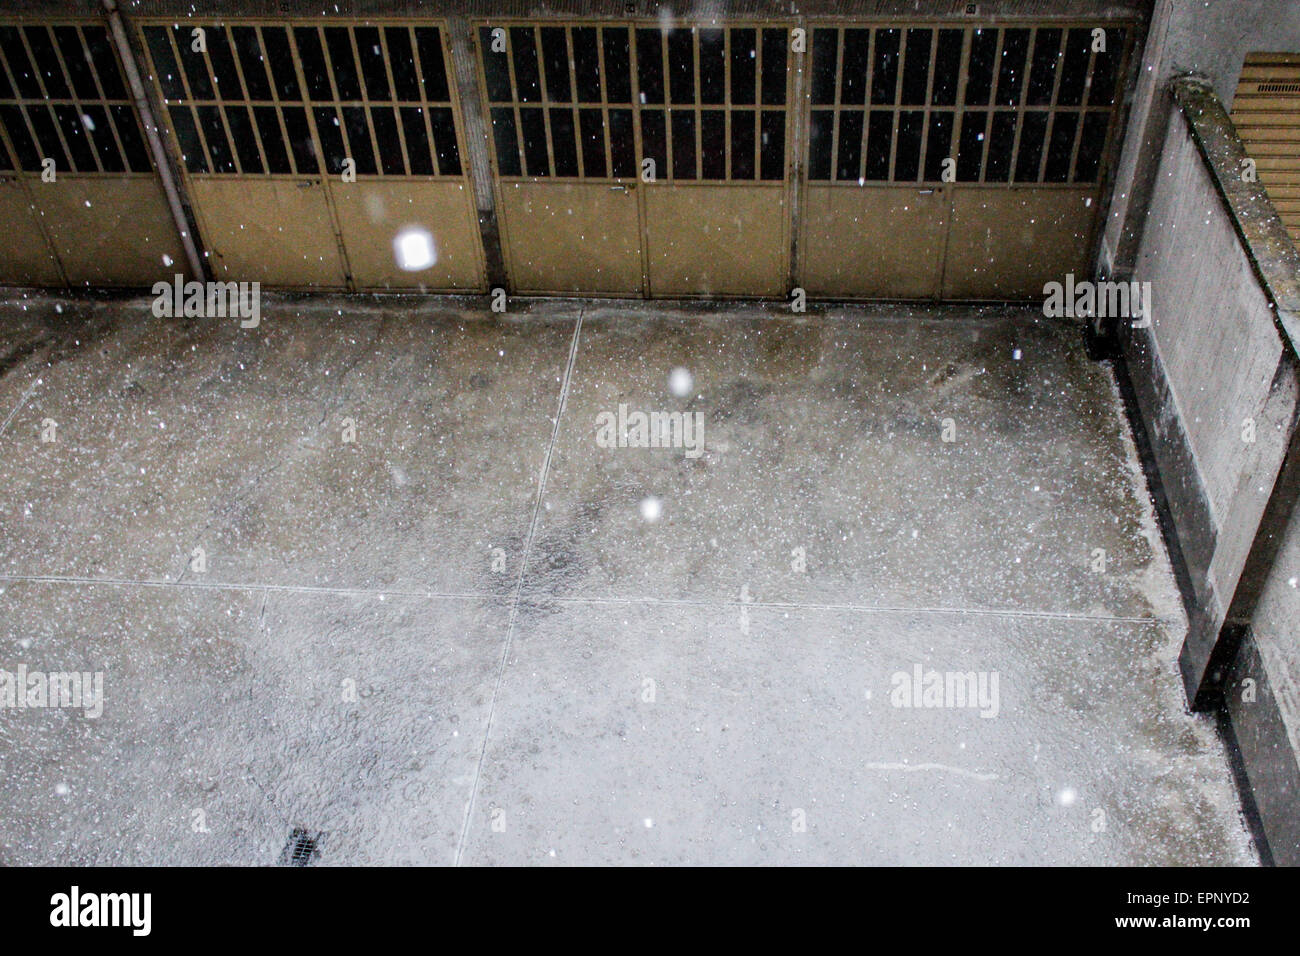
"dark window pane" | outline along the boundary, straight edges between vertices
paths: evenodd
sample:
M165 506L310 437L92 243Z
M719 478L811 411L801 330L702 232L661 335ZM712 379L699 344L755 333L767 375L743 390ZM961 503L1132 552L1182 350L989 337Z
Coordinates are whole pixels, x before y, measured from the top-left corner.
M347 154L343 139L341 123L334 108L317 107L313 111L316 130L325 158L325 171L330 174L340 174Z
M448 176L461 175L462 170L455 133L453 114L450 107L435 107L430 110L430 119L440 175Z
M573 115L571 108L553 108L549 112L552 146L555 165L555 175L562 177L577 177L579 172Z
M838 35L836 29L817 29L813 32L811 93L813 105L833 105L835 101ZM734 68L735 49L733 38L733 72Z
M961 182L978 182L980 177L988 116L985 112L965 112L962 117L957 160L957 179Z
M521 169L513 110L508 108L493 108L492 112L492 124L499 174L505 176L521 176Z
M541 100L540 76L537 49L532 27L510 27L509 32L509 46L512 52L516 87L520 102L536 102ZM526 121L524 125L526 132L528 125Z
M694 83L694 37L689 29L678 29L668 32L668 54L671 100L675 104L690 104L695 102Z
M294 37L302 62L304 76L309 98L318 101L332 101L334 97L318 31L315 27L299 27L294 29Z
M1081 138L1075 166L1074 181L1089 183L1097 180L1108 127L1109 113L1099 111L1090 111L1084 116Z
M194 99L210 100L214 98L214 91L203 54L192 50L194 39L191 28L173 27L174 36L191 95Z
M764 180L783 180L785 172L785 112L777 110L765 110L762 115L760 161L760 178Z
M356 27L355 32L355 41L367 98L372 101L387 101L391 99L391 95L386 68L383 49L378 28L366 27ZM394 72L399 66L394 63Z
M927 98L927 88L933 32L927 29L908 29L906 39L906 58L903 76L901 104L908 105L924 105Z
M701 135L701 178L708 180L726 180L726 125L725 112L720 110L705 110L700 113Z
M450 93L439 29L431 27L422 27L415 30L416 42L424 85L424 96L430 102L450 102Z
M726 99L725 64L725 33L720 29L709 29L700 31L699 40L700 102L706 104L723 104Z
M893 180L899 182L909 182L917 180L920 170L920 153L924 114L919 111L901 111L899 115L898 135Z
M253 113L266 158L268 172L276 174L288 174L292 171L282 132L280 128L277 110L273 107L261 106L254 108Z
M16 152L21 168L30 171L39 171L41 167L41 155L27 128L20 108L16 106L1 106L0 111L0 119L3 123Z
M786 97L787 73L787 31L778 29L764 29L763 34L762 61L762 104L767 105L784 105Z
M998 31L994 29L978 29L973 32L971 39L967 84L965 94L965 105L987 105L992 92L992 85L998 45Z
M1025 29L1011 29L1004 31L1003 46L1000 62L997 95L996 102L1000 105L1014 106L1019 104L1020 92L1024 84L1025 66L1029 41L1029 31Z
M860 111L852 111L839 113L839 128L836 170L836 180L857 181L861 175L860 169L862 152L862 143L864 124L864 113Z
M866 102L870 48L870 29L847 29L844 34L844 52L840 82L840 103L846 105L860 105Z
M36 137L42 158L51 158L55 160L56 169L60 171L71 171L72 167L68 158L65 154L57 134L56 125L47 107L36 104L26 106L27 115Z
M833 111L825 110L813 110L810 115L808 175L811 181L824 181L830 179L831 163Z
M673 178L681 180L693 180L697 178L696 162L695 117L693 112L679 110L672 113L673 156L672 171Z
M867 156L865 179L872 181L884 181L889 179L889 171L893 134L893 112L884 110L874 110L869 113Z
M419 102L421 98L409 30L404 27L387 27L384 36L393 75L393 79L397 99L404 102Z
M214 78L216 94L219 98L227 100L239 100L245 98L244 93L235 64L234 56L230 48L224 28L220 27L208 27L206 33L208 53Z
M612 174L617 177L635 177L638 173L633 132L632 110L609 110L609 128Z
M930 102L935 105L955 105L961 64L961 54L963 42L963 31L952 29L939 30L935 61L934 76Z
M315 174L320 170L315 146L311 136L305 109L298 107L283 107L282 111L284 124L298 174Z
M730 35L731 101L733 105L750 105L755 103L756 91L757 62L756 31L749 28L731 29Z
M178 67L174 58L167 30L162 27L148 27L144 30L146 42L166 100L181 100L185 98L185 93Z
M926 146L925 170L923 180L937 182L942 180L943 161L950 156L952 133L953 114L945 112L937 112L930 115Z
M1077 113L1055 113L1053 120L1047 163L1044 174L1044 181L1056 183L1068 182L1069 178L1075 136L1079 117Z
M888 105L896 102L901 34L898 29L882 29L875 32L875 48L873 60L873 75L871 97L872 104L881 105Z
M219 108L215 106L201 106L196 109L207 148L213 171L219 173L233 174L237 171L233 154L228 143Z
M1025 112L1021 121L1020 141L1015 170L1015 182L1039 182L1039 170L1049 114L1043 111Z
M526 108L520 110L520 120L524 143L525 166L528 175L544 177L551 175L547 149L544 117L541 108Z
M486 82L489 98L493 102L511 102L513 98L509 74L509 66L506 52L496 52L492 50L492 30L484 26L480 31L480 37Z
M1062 105L1080 105L1086 84L1091 42L1091 31L1086 28L1075 28L1068 31L1066 49L1057 102Z
M232 32L233 45L238 55L248 96L252 100L268 101L272 99L265 61L261 51L261 45L254 27L233 27Z
M364 107L342 107L343 120L347 135L348 155L354 160L357 175L375 175L377 167Z
M606 95L609 103L631 103L631 74L628 33L624 27L602 29L602 39L604 50Z
M153 166L145 145L142 132L139 127L134 107L127 104L116 104L111 107L113 119L129 168L134 172L153 172Z
M428 134L426 130L424 111L421 107L400 107L400 113L407 154L411 175L425 176L434 175L435 171L430 151ZM513 140L510 148L513 153Z
M1017 114L1009 111L998 111L993 118L985 171L985 182L1007 182L1009 178L1014 145Z
M1095 53L1093 75L1088 99L1089 105L1113 105L1117 88L1119 63L1124 47L1125 31L1121 29L1106 29L1105 34L1105 51Z
M24 31L36 65L48 97L53 98L69 98L70 91L57 56L52 38L48 30L42 26L27 26Z
M94 67L105 97L109 99L128 99L127 92L114 47L103 27L89 25L82 28Z
M639 87L642 103L659 104L664 103L664 91L662 61L662 33L656 29L636 29L636 49Z
M398 135L396 118L392 107L371 107L370 114L382 172L386 175L403 175L406 171L402 156L401 142Z
M262 35L266 56L271 68L277 93L281 100L298 100L302 99L286 31L278 27L262 27Z
M226 110L226 116L241 172L247 174L260 174L264 172L253 129L252 119L246 107L228 106Z
M73 89L79 98L88 99L98 98L98 93L87 55L76 27L66 26L54 27L54 34L69 74ZM11 95L7 90L8 82L0 69L0 97Z
M606 174L605 139L602 115L600 109L582 109L580 113L579 128L580 126L583 173L586 178L604 178Z
M664 112L660 110L646 110L641 113L641 124L643 159L651 159L654 164L653 171L656 179L665 178L667 171L667 154Z
M749 110L739 110L731 112L731 179L736 180L751 180L755 178L755 113Z
M542 27L541 32L543 62L545 70L546 90L548 99L553 102L566 103L571 101L569 71L569 59L566 38L566 30L562 27Z
M596 28L573 28L572 35L577 92L579 102L588 103L601 103L600 70L600 63Z
M9 171L14 169L13 161L8 150L2 141L0 141L0 170ZM2 80L0 82L0 92L3 92Z
M1050 105L1055 81L1056 69L1060 54L1060 46L1063 30L1056 28L1040 28L1036 33L1026 101L1027 105Z
M94 172L98 171L94 150L77 108L70 105L55 105L54 111L77 171L84 172Z
M208 173L208 165L191 112L189 107L171 106L169 112L182 154L182 159L188 171L195 173Z
M35 69L31 64L22 41L20 33L16 27L0 27L0 48L14 76L15 83L22 97L32 99L41 99L43 96Z

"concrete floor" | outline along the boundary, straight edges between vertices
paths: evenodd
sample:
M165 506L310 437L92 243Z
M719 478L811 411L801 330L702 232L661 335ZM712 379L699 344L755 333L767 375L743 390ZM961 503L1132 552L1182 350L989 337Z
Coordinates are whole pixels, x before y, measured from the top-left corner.
M453 301L268 300L254 331L233 320L155 320L146 299L64 303L13 296L0 312L0 669L104 672L104 715L55 708L0 711L0 864L275 864L294 826L322 832L318 862L468 864L1252 864L1223 748L1210 721L1186 714L1175 669L1183 616L1109 369L1085 359L1077 330L1016 309L837 308L797 317L760 309L540 302L503 317ZM596 416L619 408L703 413L705 452L599 446ZM895 675L923 669L997 675L998 709L894 707ZM669 392L669 371L681 365L695 378L688 397ZM656 522L641 515L648 495L663 504ZM56 442L40 441L44 420L57 422Z

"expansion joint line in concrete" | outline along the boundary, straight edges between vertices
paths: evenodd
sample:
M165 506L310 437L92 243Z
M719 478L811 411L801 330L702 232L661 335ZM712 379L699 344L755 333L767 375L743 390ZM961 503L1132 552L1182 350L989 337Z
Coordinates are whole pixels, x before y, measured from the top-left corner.
M552 431L541 468L533 511L520 561L519 571L512 597L505 640L485 724L482 743L455 857L455 864L459 867L467 841L495 711L495 707L507 664L518 614L518 608L530 553L542 508L553 453L559 434L578 352L584 310L580 310L575 325L566 366L561 385L559 400Z

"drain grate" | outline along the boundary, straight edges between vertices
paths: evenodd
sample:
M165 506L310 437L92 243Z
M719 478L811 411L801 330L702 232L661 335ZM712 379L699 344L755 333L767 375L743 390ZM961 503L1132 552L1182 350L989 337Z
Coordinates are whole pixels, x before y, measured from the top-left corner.
M294 828L281 854L280 865L285 866L297 866L301 867L310 865L319 856L319 844L324 835L323 832L310 831L304 828Z
M1300 82L1261 82L1258 86L1258 93L1300 93Z

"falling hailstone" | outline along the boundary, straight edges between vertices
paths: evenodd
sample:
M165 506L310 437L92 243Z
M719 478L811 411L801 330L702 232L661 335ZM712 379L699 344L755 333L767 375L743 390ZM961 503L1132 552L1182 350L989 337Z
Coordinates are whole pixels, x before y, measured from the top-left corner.
M683 398L689 396L693 389L693 376L689 370L680 366L672 369L669 376L668 385L670 392L675 396Z
M429 268L438 260L432 235L422 228L412 227L399 232L393 242L395 256L397 264L403 271L418 271Z
M647 496L641 500L639 508L641 516L646 522L655 522L661 517L662 511L662 503L660 499L654 496Z

